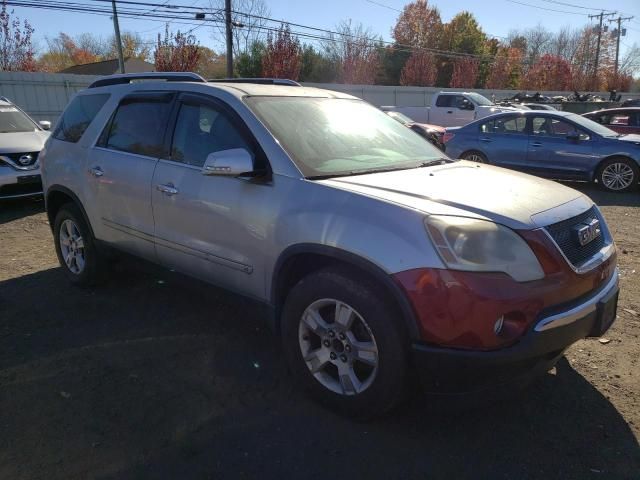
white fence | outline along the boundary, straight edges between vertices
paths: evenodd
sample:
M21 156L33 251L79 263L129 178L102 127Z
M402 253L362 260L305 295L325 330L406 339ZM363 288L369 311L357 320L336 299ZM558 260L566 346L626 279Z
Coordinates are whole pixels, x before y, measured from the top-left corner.
M0 96L5 96L29 113L34 119L55 121L61 113L70 99L76 92L85 88L98 77L85 75L12 72L0 72ZM404 106L426 106L430 105L432 95L442 90L455 91L462 91L466 89L445 89L433 87L410 87L367 85L323 84L305 83L306 86L311 86L330 89L350 94L361 98L377 106L387 105ZM502 90L472 89L491 99L492 95L499 99L513 96L516 92L512 90ZM540 92L549 95L566 95L572 92ZM608 98L608 93L599 92L601 96ZM631 94L623 94L623 98L635 96Z

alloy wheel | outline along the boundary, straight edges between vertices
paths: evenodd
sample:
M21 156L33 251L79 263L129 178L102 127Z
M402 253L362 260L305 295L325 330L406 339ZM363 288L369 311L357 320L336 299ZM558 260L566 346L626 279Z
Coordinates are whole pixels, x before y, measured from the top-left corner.
M628 188L634 180L634 171L630 166L625 163L619 162L607 165L602 172L601 177L603 183L605 187L611 190L622 190Z
M358 394L366 390L372 383L378 371L378 348L371 330L361 315L349 305L338 300L326 298L318 300L309 305L301 317L299 327L299 344L303 358L309 370L318 382L328 389L335 393L349 396Z
M86 261L85 256L84 240L78 227L71 219L65 219L60 226L59 235L60 249L64 261L68 269L74 274L79 275L84 270Z
M470 153L472 154L468 154L465 158L467 160L479 163L486 163L484 158L480 155L475 153Z

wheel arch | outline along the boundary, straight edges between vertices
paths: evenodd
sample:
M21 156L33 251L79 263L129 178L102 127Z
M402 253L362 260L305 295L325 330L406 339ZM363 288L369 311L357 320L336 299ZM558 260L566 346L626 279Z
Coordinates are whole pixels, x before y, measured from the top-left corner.
M401 316L401 322L411 340L419 339L418 325L415 313L407 297L400 287L387 272L369 260L340 248L317 244L305 244L292 245L282 252L275 264L272 277L270 299L275 312L274 325L276 331L280 332L280 316L287 293L300 279L313 272L329 266L343 266L368 276L389 295L389 300L393 301Z
M50 226L53 231L56 216L61 207L67 203L72 203L77 206L81 213L85 222L89 229L92 236L95 236L89 219L82 203L75 193L74 193L68 188L61 185L53 185L47 189L45 197L45 207Z
M629 161L636 165L636 166L640 171L640 161L635 159L631 157L625 153L616 153L607 156L601 159L592 173L591 181L598 179L601 170L606 162L610 160L617 159L624 159Z

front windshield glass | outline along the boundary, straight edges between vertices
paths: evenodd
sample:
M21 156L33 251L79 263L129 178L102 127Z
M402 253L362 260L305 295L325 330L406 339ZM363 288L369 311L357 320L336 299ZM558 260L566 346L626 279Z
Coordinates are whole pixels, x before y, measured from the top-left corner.
M601 136L608 137L612 137L621 136L618 133L594 121L580 115L572 114L567 117L568 118L577 124Z
M490 106L495 104L482 95L474 92L473 93L469 93L468 95L477 105L484 106Z
M18 109L12 106L0 106L0 133L27 132L34 131L38 129L31 120Z
M246 102L280 143L306 177L336 176L387 170L414 168L428 162L442 159L445 155L423 138L364 101L347 99L298 97L249 97Z

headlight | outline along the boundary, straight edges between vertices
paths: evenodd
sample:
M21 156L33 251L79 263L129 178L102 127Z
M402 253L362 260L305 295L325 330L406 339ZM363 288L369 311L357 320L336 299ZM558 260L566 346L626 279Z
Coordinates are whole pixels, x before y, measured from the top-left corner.
M445 264L452 269L459 270L485 272L504 272L511 276L515 281L523 282L544 278L544 273L540 264L533 252L522 238L510 229L492 222L461 217L445 216L428 216L425 220L426 229L434 243L439 254Z

